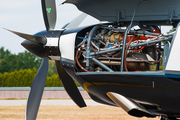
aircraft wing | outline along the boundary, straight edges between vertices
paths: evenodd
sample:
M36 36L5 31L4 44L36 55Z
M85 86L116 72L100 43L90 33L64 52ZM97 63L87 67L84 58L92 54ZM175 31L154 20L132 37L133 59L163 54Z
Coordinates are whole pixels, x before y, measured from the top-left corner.
M76 5L79 10L84 12L100 20L100 21L119 22L131 21L134 11L137 7L139 4L139 6L136 12L136 17L135 15L134 21L179 21L180 19L180 4L179 0L67 0L63 3L71 3L75 5ZM141 3L139 2L142 1Z

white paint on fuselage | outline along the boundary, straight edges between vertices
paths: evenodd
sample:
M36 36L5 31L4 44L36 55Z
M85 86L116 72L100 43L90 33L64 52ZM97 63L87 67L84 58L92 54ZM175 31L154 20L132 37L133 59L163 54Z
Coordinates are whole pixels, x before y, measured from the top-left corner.
M76 34L78 33L70 33L72 34L63 35L60 37L60 41L59 44L60 48L59 48L61 53L61 57L71 60L75 61L74 60L74 56L75 44Z
M172 45L170 51L171 49L170 53L167 63L165 70L170 71L180 71L180 28L179 30L180 24L177 26L177 30L173 38L173 42L172 40L173 43L170 45Z

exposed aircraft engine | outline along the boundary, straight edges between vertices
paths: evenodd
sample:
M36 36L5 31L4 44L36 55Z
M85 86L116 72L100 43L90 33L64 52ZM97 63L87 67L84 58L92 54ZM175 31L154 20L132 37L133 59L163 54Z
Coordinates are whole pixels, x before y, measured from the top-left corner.
M110 0L65 0L61 5L68 3L74 4L83 13L70 22L65 25L59 30L55 29L57 15L56 12L56 0L41 0L42 10L46 30L39 32L34 35L27 34L9 30L11 32L25 39L21 45L29 51L39 57L44 59L33 81L27 102L25 120L35 120L37 116L46 81L47 73L48 75L48 60L55 60L58 75L66 91L73 101L80 107L86 107L86 104L76 85L75 81L88 92L89 96L95 101L107 105L121 107L130 115L137 117L152 117L161 116L161 120L178 120L175 118L180 118L180 95L180 53L179 55L180 47L180 4L179 0ZM100 24L78 27L88 14L102 21L108 21ZM175 31L166 35L162 35L160 27L165 25L173 25Z
M102 27L96 26L96 28L91 30L92 31L87 31L84 37L79 37L77 38L82 40L77 46L76 55L77 69L80 71L87 71L85 72L94 71L106 71L104 70L113 71L121 71L121 67L122 59L124 60L123 67L124 71L150 71L152 65L156 64L161 61L162 54L161 53L161 43L158 43L158 39L162 38L162 40L164 36L161 36L161 33L159 28L155 26L149 26L147 30L130 30L128 35L126 37L125 34L125 30L117 27L118 28L113 28L112 26L108 27ZM125 44L123 43L124 39L126 40ZM123 53L123 49L124 47L124 51Z

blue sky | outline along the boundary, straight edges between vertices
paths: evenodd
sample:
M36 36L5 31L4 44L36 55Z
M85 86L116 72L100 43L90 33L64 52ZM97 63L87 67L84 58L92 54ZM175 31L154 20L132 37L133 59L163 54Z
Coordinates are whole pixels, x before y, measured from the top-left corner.
M29 34L34 34L45 29L42 13L41 8L41 0L0 0L0 28L1 26L0 30L0 47L4 46L6 48L4 49L8 49L13 53L25 52L23 51L25 50L21 45L21 43L24 39L21 38L1 28L5 28L16 31ZM57 19L56 28L54 29L59 29L67 23L76 17L82 13L75 6L71 4L67 4L61 5L60 4L66 0L56 0L57 10ZM88 16L83 22L81 25L84 25L95 24L99 22L98 20ZM172 27L163 27L162 29L164 34L165 33Z
M21 38L1 28L6 28L11 30L29 34L34 34L40 31L45 30L45 27L42 14L41 7L41 0L0 0L0 28L1 26L0 30L0 47L4 46L6 50L7 49L8 49L13 53L24 52L25 49L21 46L21 43L24 39ZM71 4L69 4L59 5L65 0L56 0L57 10L57 19L56 28L54 29L59 29L67 23L82 13L75 6ZM98 20L91 17L87 17L83 22L82 25L93 24L100 22Z

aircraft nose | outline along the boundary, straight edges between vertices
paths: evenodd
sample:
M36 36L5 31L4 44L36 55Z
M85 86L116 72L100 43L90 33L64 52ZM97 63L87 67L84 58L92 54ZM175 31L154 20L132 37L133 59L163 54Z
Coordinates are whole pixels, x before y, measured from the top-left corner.
M44 51L43 45L41 45L37 43L32 42L28 40L24 40L21 44L22 46L30 52L34 54L39 57L43 57L44 55L45 49Z
M26 40L22 42L21 45L30 52L37 56L43 58L41 57L47 56L51 58L51 56L59 56L60 52L59 54L59 50L57 46L52 47L46 46L36 43L32 42L28 40Z

